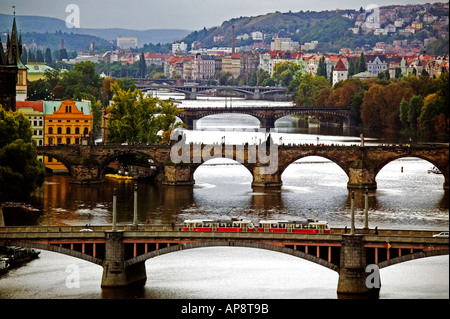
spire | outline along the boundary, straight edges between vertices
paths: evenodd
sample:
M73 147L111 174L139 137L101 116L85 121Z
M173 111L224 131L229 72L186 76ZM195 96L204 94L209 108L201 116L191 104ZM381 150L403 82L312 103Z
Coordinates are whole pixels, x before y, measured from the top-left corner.
M16 23L15 14L15 10L14 8L14 14L12 30L10 39L8 34L8 36L9 42L7 46L7 60L8 64L13 65L15 65L19 67L23 67L24 65L21 59L22 46L21 41L21 36L20 38L20 42L19 40Z
M6 57L3 50L3 45L1 39L1 35L0 38L0 66L8 64L6 62Z

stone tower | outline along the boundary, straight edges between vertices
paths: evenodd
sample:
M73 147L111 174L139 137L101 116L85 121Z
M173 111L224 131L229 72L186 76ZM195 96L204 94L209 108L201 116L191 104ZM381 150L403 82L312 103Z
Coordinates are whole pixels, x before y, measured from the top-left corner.
M22 49L21 36L19 40L19 36L17 30L15 16L14 16L11 36L7 36L6 52L4 49L1 37L0 38L0 104L7 110L16 110L16 105L17 87L21 87L22 91L25 86L25 94L26 96L26 81L27 69L21 59Z

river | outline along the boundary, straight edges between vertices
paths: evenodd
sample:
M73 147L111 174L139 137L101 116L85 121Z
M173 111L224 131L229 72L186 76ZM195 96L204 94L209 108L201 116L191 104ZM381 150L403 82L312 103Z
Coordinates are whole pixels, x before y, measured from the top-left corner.
M336 299L338 274L324 267L295 257L257 249L221 247L188 250L157 257L146 262L147 281L144 287L131 289L104 289L100 287L102 268L78 259L45 251L37 259L0 277L0 299L106 299L110 298L141 299L220 299L224 298L249 299ZM315 217L328 222L331 227L350 226L350 193L346 186L348 178L339 166L322 157L307 157L290 165L282 175L283 185L281 191L253 191L251 187L251 174L240 164L230 160L214 159L199 167L194 176L196 183L193 187L169 187L143 182L138 182L138 221L144 224L148 218L152 224L182 223L184 219L245 217L257 221L265 219L301 219ZM369 228L420 229L443 231L449 229L449 193L443 187L443 175L426 173L432 164L417 158L403 158L387 164L377 176L377 189L369 192ZM38 221L39 225L59 225L110 224L112 220L112 200L114 187L118 189L118 223L131 223L133 218L133 182L108 180L103 185L87 186L69 184L69 177L54 175L46 178L44 185L33 193L30 203L44 211ZM380 299L414 298L427 299L449 299L449 256L440 256L407 262L381 269L381 286ZM264 137L265 132L256 132L259 125L257 119L242 115L218 115L206 118L197 123L202 130L186 131L188 141L220 142L224 135L227 142L252 142ZM276 142L281 136L283 143L316 143L317 139L326 144L356 144L360 141L358 132L335 127L304 129L296 127L292 119L287 118L277 121L278 130L271 133ZM364 191L356 192L356 228L364 226ZM199 101L183 101L186 107L198 104L210 106L225 101L204 99ZM67 284L68 275L75 269L79 275L79 285L75 288ZM386 143L384 139L367 137L366 144ZM262 102L232 99L234 105Z

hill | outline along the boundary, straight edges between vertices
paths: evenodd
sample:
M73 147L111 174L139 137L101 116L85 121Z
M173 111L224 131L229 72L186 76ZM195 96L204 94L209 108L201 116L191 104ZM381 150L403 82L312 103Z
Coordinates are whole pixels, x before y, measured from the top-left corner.
M380 28L384 28L389 25L393 26L396 19L403 20L404 25L392 33L374 33L375 28L367 29L360 27L356 35L353 31L358 22L362 23L372 13L362 10L337 10L316 12L312 11L288 12L283 13L277 12L251 17L240 17L223 22L220 26L192 32L182 40L188 44L197 42L198 46L207 48L215 46L231 46L232 40L232 28L234 24L236 36L243 35L258 31L265 33L265 43L270 44L272 37L282 32L284 34L301 45L313 41L318 41L319 45L314 51L325 52L337 52L344 47L352 49L375 46L379 41L390 45L396 40L407 40L409 44L417 40L423 43L424 39L429 38L444 39L448 34L448 20L443 20L448 14L448 4L436 3L432 4L428 3L423 5L409 5L385 7L380 8ZM423 26L419 27L413 34L402 34L397 30L401 30L417 20L424 21ZM236 40L236 46L252 45L255 41L250 38L246 40ZM431 15L435 21L425 20L425 14Z
M111 43L115 43L116 38L121 36L126 37L138 37L138 46L142 47L145 44L151 43L155 44L162 43L171 43L184 37L191 32L190 30L174 29L155 29L142 31L138 30L121 29L117 28L109 29L68 28L67 29L65 21L55 18L36 16L16 16L17 30L21 30L22 34L30 34L31 37L36 34L41 34L76 35L90 36L93 38L85 38L88 42L84 44L82 48L72 49L77 50L86 49L90 42L94 41L100 46L111 46ZM0 14L0 34L10 30L12 25L13 15ZM57 37L48 36L45 41L50 48L59 48L61 36ZM24 44L28 44L24 36ZM72 40L67 39L69 43ZM43 44L37 43L43 46Z
M214 46L231 45L232 26L235 25L235 35L246 34L250 34L256 31L260 31L266 34L266 43L270 44L272 36L283 30L287 32L293 41L301 43L317 40L321 43L331 43L339 40L339 38L348 33L348 28L354 25L352 21L342 16L345 11L335 12L337 11L305 12L302 11L297 13L288 12L284 13L279 12L271 13L254 17L241 17L223 22L221 26L193 32L182 40L188 43L196 41L201 42L202 45L207 47ZM223 37L223 40L219 42L214 42L214 37ZM237 41L235 45L242 45L249 44L244 41Z

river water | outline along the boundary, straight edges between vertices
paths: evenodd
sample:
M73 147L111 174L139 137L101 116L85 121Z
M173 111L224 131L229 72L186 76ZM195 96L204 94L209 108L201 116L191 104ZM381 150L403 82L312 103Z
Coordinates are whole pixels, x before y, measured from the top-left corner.
M321 266L295 257L257 249L221 247L188 250L157 257L146 262L148 280L143 288L127 289L104 289L100 288L102 268L78 259L45 251L35 260L0 277L0 299L104 299L113 298L172 299L221 298L254 299L336 299L338 274ZM144 224L148 218L152 224L182 223L186 219L205 218L214 219L240 216L257 221L267 219L302 219L316 217L329 223L331 227L350 226L350 193L346 186L348 178L339 166L322 157L307 157L290 165L282 175L283 185L281 191L253 191L251 187L252 175L240 164L230 160L214 159L200 166L194 176L196 183L193 187L169 187L143 182L138 182L138 221ZM377 176L378 189L369 192L369 228L422 229L440 231L449 230L449 194L442 186L444 182L443 175L426 173L432 166L429 162L416 158L403 158L387 164ZM70 185L68 176L48 176L43 186L34 193L30 203L44 210L37 224L44 225L58 225L111 224L113 189L118 188L118 223L132 223L134 182L107 180L105 184L92 186ZM402 263L381 270L381 299L406 298L449 298L449 256L440 256ZM227 143L251 143L265 137L265 132L257 132L259 122L250 116L228 114L207 117L197 123L198 131L186 131L188 141L220 142L224 136ZM292 119L287 118L277 121L278 130L271 133L273 140L285 143L309 143L342 144L358 144L360 140L357 132L334 127L306 129L298 128ZM356 228L364 226L364 191L355 192ZM184 106L203 104L223 106L224 100L212 100L183 101ZM379 144L387 141L378 138L366 138L366 144ZM75 288L68 280L74 272L79 275ZM261 102L232 100L233 106Z

